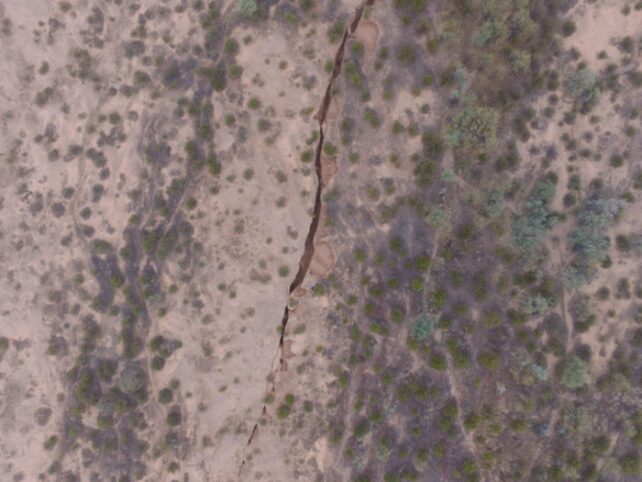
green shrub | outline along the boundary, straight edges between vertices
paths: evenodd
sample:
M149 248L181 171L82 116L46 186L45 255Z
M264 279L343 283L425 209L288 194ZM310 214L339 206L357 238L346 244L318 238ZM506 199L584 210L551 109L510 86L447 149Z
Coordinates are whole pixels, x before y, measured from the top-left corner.
M168 339L161 335L157 335L150 341L149 346L150 350L155 353L162 357L167 358L173 354L176 350L182 347L182 341L175 339Z
M278 418L280 419L284 419L288 417L290 415L291 411L291 406L287 404L284 403L279 406L276 413Z
M182 418L180 408L177 404L171 407L171 408L166 417L166 423L171 427L180 425Z
M331 143L327 141L326 141L323 146L323 151L326 155L331 156L336 156L338 152L338 148Z
M419 255L416 259L415 264L417 268L421 271L426 271L430 268L431 262L430 257L426 254L422 255Z
M553 227L557 219L556 215L550 212L548 208L555 195L555 185L549 179L538 183L533 190L526 204L525 212L513 223L512 234L512 240L515 247L526 253L530 252L539 245L544 234Z
M354 431L354 436L358 439L363 438L370 430L370 423L367 418L362 418L355 424Z
M596 315L592 312L592 308L590 304L590 297L585 294L577 294L571 301L569 305L569 311L573 319L575 330L579 333L584 333L596 322Z
M577 289L591 281L596 270L596 263L604 259L607 255L610 242L606 232L609 225L619 214L626 204L623 200L614 198L594 198L587 201L578 217L578 225L569 233L570 245L576 256L569 265L564 274L564 282L571 288Z
M376 129L380 127L381 125L381 120L379 116L375 110L371 108L365 108L363 116L367 123L372 127Z
M642 71L633 70L635 71L629 71L628 76L629 82L635 87L640 88L638 87L642 87Z
M248 107L249 108L253 110L257 110L261 108L262 107L262 103L260 99L256 97L253 97L249 99L248 104L247 103Z
M578 436L581 436L587 433L590 428L590 422L587 410L581 406L574 406L572 407L565 407L562 411L560 419L560 423L564 432Z
M429 336L432 332L435 324L433 319L427 315L423 314L418 318L414 322L411 329L411 336L418 340L423 340Z
M640 475L641 469L641 465L639 453L631 451L619 458L619 463L623 473L629 476L636 476Z
M564 364L560 382L566 387L572 390L578 389L588 384L588 368L586 362L576 356L571 356Z
M419 293L424 290L423 289L424 285L423 280L419 278L416 278L411 281L411 289L416 292Z
M437 311L443 308L447 301L447 291L441 288L438 288L433 291L430 296L430 303L432 308Z
M548 375L549 375L547 367L543 367L536 364L531 365L531 373L539 380L544 382L548 380Z
M239 0L239 11L243 16L248 17L253 17L258 11L257 0Z
M571 75L566 81L564 86L565 92L583 106L589 106L596 101L599 91L596 74L588 68L584 67Z
M421 160L415 167L413 171L416 179L417 184L421 187L428 187L432 183L435 172L435 166L433 162L428 160Z
M54 448L58 441L58 437L55 435L51 435L51 436L47 438L43 445L43 447L47 450L51 450Z
M618 199L610 198L612 199L594 199L586 202L582 212L579 217L578 226L570 232L569 236L572 248L575 252L591 261L602 259L605 255L610 243L608 238L605 234L607 227L617 216L624 207L624 202Z
M576 258L566 267L563 277L565 285L572 289L577 289L589 283L594 276L596 269L591 263L584 259Z
M432 130L428 130L422 134L421 142L422 142L423 153L427 159L433 160L437 161L440 160L444 153L444 142L442 138L438 132Z
M221 92L226 89L227 83L227 74L225 64L220 63L215 66L209 67L204 67L199 69L198 73L202 76L209 80L211 87L217 92Z
M495 352L482 352L478 354L477 359L478 363L483 367L488 370L494 370L498 368L501 360L499 354Z
M348 144L352 143L355 129L356 127L356 123L354 119L350 117L344 117L341 122L340 127L341 140L344 145L348 145Z
M411 44L405 43L398 48L397 55L397 59L402 63L406 65L411 65L415 63L417 56L415 47Z
M331 42L334 43L339 41L343 35L345 27L343 22L337 21L328 29L328 37Z
M462 108L456 113L445 134L446 143L453 147L466 147L475 150L485 152L493 150L497 144L497 130L499 123L499 113L494 109L490 107L478 105L475 99L471 97L464 100Z
M445 356L439 353L435 353L430 356L428 363L430 367L436 370L441 371L445 370L447 367L447 361Z
M501 216L505 208L504 195L500 190L494 189L487 196L483 207L483 211L484 215L490 218L497 218Z
M165 358L164 358L160 356L154 356L151 363L151 368L156 371L159 371L163 369L165 365Z
M576 30L576 26L574 22L572 20L568 19L563 22L562 27L562 32L563 36L568 37L572 35Z
M447 346L450 353L453 358L453 362L455 367L461 369L470 367L470 356L466 349L459 345L456 339L452 338L447 341ZM442 325L442 320L440 320L440 328Z
M0 336L0 359L1 361L4 355L8 350L10 345L9 340L8 338L4 336Z
M390 317L392 322L396 324L400 324L404 319L404 313L401 309L397 308L392 308Z
M164 388L159 391L158 398L159 403L163 404L167 404L171 402L173 399L173 393L171 389L169 388Z
M97 366L96 370L100 380L108 383L110 383L117 370L118 364L118 360L106 359L99 359L97 362Z
M96 378L93 370L88 369L84 369L81 374L76 385L75 391L78 399L81 403L85 403L89 405L94 405L98 403L101 395L100 390L100 385Z
M473 35L473 43L478 47L482 47L505 35L505 26L501 20L495 15L489 15L486 19L480 26L479 30Z
M522 304L522 308L525 313L529 315L541 315L547 312L554 305L554 301L550 298L539 293L534 294L525 298Z
M458 408L457 404L454 400L450 400L443 406L440 413L440 417L439 422L440 428L445 429L451 426L454 422L458 414Z
M477 466L475 462L472 458L468 458L461 463L460 469L463 475L465 476L466 480L478 480L479 474Z
M224 46L224 50L225 54L233 57L234 56L238 54L239 50L239 45L237 40L233 38L228 38L225 42Z
M483 322L485 327L490 328L495 327L500 325L502 321L502 317L500 312L496 310L488 310L483 313Z
M465 418L463 423L464 427L467 431L475 430L476 428L479 424L482 419L479 415L475 413L471 413Z

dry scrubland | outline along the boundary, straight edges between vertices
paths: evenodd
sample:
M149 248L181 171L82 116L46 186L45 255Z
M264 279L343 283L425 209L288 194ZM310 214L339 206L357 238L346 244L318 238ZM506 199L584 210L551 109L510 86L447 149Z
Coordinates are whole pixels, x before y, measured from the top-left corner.
M456 0L332 1L68 0L0 0L0 314L0 481L371 481L633 481L642 478L642 130L642 2L619 0Z

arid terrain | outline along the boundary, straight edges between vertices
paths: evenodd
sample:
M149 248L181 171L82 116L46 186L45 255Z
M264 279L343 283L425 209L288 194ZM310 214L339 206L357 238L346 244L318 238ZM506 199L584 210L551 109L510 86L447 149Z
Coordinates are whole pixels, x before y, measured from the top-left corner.
M642 0L0 0L0 481L147 482L639 481L642 469Z

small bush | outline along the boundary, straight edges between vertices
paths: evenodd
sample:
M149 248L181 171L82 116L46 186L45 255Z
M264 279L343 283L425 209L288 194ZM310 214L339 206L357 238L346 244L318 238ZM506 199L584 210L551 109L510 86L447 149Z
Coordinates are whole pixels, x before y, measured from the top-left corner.
M562 27L562 33L564 37L568 37L572 35L576 30L576 26L574 22L572 20L568 19L563 22Z
M417 58L416 51L415 47L410 44L403 44L398 48L397 55L397 59L403 64L407 65L411 65L415 63Z
M328 37L331 43L335 43L339 41L343 35L345 27L344 23L340 21L336 21L328 30Z
M379 116L375 110L371 108L366 108L364 111L364 118L369 125L373 128L378 129L381 125L381 120Z
M173 405L167 415L166 419L166 423L171 427L177 426L181 424L182 418L180 408L178 405Z
M159 403L163 404L167 404L171 402L173 399L173 393L171 389L169 388L164 388L159 391L158 397Z
M43 445L43 447L47 450L51 450L54 448L58 441L58 437L55 435L51 435L51 436L47 438Z
M364 437L370 430L370 423L367 418L362 418L355 424L354 429L354 436L358 439L360 439Z
M444 355L438 353L434 353L429 359L428 363L430 367L436 370L441 371L445 370L447 367L447 361Z

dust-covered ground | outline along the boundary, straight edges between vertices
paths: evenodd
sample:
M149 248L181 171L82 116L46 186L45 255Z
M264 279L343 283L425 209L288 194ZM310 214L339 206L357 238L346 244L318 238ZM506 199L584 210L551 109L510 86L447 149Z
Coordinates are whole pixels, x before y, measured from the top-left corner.
M74 0L0 0L0 428L0 480L14 481L465 481L638 480L642 475L642 267L642 157L642 2L619 0L330 0L326 1Z

